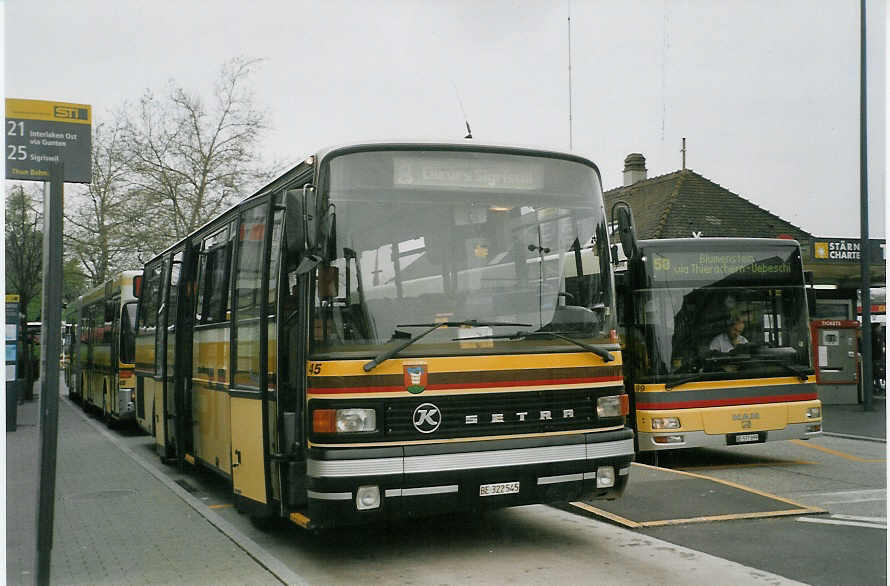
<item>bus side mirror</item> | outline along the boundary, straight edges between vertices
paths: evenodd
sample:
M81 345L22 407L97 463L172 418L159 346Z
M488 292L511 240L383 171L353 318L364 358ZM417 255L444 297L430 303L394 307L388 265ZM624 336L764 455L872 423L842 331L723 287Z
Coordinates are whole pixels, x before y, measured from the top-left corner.
M629 260L635 258L637 254L637 242L634 221L631 206L625 202L617 202L613 208L613 215L617 205L617 223L619 239L621 243L625 255Z
M287 249L296 252L302 252L308 249L313 249L317 244L318 226L316 204L316 191L314 187L308 184L297 190L286 190L287 226Z
M300 190L287 190L285 194L286 206L286 217L285 240L287 254L300 259L297 269L297 274L305 274L313 270L323 260L315 249L318 241L317 235L318 225L315 207L316 203L315 188L307 184Z

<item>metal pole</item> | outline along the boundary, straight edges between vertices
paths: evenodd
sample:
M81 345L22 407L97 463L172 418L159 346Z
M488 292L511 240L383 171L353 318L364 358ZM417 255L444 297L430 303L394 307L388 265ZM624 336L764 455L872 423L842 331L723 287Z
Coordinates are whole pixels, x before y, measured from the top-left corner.
M868 207L867 154L867 88L866 65L866 1L861 0L860 22L860 162L860 250L862 322L862 383L864 408L867 412L873 410L873 377L871 327L870 277L871 251L869 237Z
M37 537L36 584L41 586L50 584L50 567L53 532L58 423L59 379L59 360L61 345L62 228L63 216L63 164L52 164L50 168L50 181L45 184L44 197L43 284L41 350L42 375L41 380L39 430L40 439L38 488L39 494L36 516Z
M569 150L573 150L573 126L572 81L572 53L571 24L571 0L568 0L567 7L568 16L567 19L568 55L568 101L569 113L568 117L569 127Z

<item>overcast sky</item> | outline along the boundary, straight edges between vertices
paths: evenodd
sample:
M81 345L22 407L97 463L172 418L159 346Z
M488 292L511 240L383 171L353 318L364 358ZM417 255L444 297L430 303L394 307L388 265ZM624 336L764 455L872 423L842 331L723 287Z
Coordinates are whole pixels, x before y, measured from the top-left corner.
M852 0L528 0L258 1L10 0L5 3L5 97L65 101L92 105L94 127L126 101L136 101L146 87L163 94L169 79L206 96L222 63L237 55L266 59L253 80L257 102L269 111L273 127L256 158L294 162L318 148L356 140L386 138L463 138L465 113L477 141L539 145L569 151L569 64L571 55L572 150L597 162L607 190L621 185L624 156L634 151L645 154L649 178L681 168L681 138L687 137L687 167L817 236L859 237L859 2ZM868 0L870 226L872 238L885 236L887 16L884 1Z

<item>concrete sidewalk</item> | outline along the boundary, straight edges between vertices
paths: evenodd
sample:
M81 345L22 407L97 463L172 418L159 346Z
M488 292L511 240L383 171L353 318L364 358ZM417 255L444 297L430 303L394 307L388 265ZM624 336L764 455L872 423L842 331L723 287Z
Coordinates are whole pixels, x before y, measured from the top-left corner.
M866 439L886 442L886 399L884 395L874 397L872 411L865 411L862 404L854 405L823 405L823 432L827 435L835 435L860 439Z
M262 585L283 583L278 578L196 509L103 433L101 428L65 399L60 399L54 535L51 563L51 584L247 584ZM19 405L17 431L7 433L7 584L34 584L36 557L36 513L39 443L38 423L39 399Z

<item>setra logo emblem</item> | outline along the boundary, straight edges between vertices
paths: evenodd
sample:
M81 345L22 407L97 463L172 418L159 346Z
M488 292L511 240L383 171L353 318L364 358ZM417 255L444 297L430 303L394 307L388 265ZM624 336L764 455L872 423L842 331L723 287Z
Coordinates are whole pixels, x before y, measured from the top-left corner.
M441 424L442 418L442 414L438 407L430 403L423 403L415 409L412 420L415 428L421 433L428 434L437 430Z
M425 364L417 364L411 365L405 364L403 366L405 390L413 394L418 394L422 393L427 385L428 377L427 369Z

